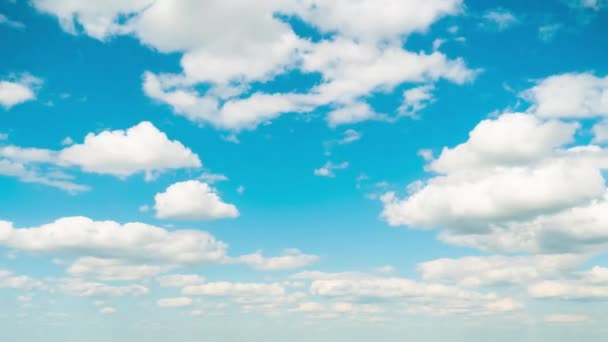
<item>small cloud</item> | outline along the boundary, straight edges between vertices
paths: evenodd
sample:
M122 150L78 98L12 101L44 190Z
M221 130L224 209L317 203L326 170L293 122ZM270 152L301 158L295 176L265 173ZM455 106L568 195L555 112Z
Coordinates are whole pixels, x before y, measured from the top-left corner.
M540 39L545 42L549 42L553 40L558 31L562 28L562 24L548 24L550 25L546 25L539 27L538 33L539 39Z
M343 169L344 169L348 168L349 164L348 162L344 162L339 164L333 164L332 162L328 161L328 162L323 165L323 166L319 168L314 170L314 175L324 177L328 177L332 178L335 177L334 170Z
M116 310L114 308L110 307L104 307L100 309L99 312L103 314L112 314L116 312Z
M349 144L356 141L360 140L362 136L362 134L357 131L353 129L349 129L344 132L344 137L337 142L340 144Z
M482 17L484 21L482 25L488 27L493 27L499 31L503 31L513 26L519 22L519 19L511 12L505 9L501 8L497 8L490 10L486 11Z
M208 172L205 172L199 176L198 179L203 181L204 182L209 184L213 184L217 182L226 181L228 180L228 177L222 174L216 174Z
M242 195L245 191L245 187L241 185L240 185L236 190L239 195Z
M12 20L5 15L0 13L0 25L3 25L14 29L21 30L25 29L26 27L24 23L14 20Z
M61 144L65 146L72 145L74 142L72 138L68 136L69 137L65 137L61 142Z
M138 211L144 213L149 211L150 209L149 205L141 205L138 209Z

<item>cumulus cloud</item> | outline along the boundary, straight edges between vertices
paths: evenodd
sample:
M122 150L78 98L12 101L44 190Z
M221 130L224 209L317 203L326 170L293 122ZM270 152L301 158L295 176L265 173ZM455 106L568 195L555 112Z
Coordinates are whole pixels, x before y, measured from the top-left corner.
M0 175L4 175L19 178L22 182L38 183L59 188L74 193L90 190L88 186L73 182L74 177L59 170L68 170L73 167L80 167L82 171L103 174L108 174L123 178L136 173L145 173L146 179L151 180L159 174L168 170L186 168L197 168L202 165L198 156L178 141L169 139L166 134L160 131L149 122L144 121L126 130L103 131L97 134L89 133L83 143L71 145L61 150L56 150L8 145L4 146L0 145Z
M42 84L42 80L29 74L24 74L18 77L14 77L4 80L0 80L0 105L4 107L7 110L19 104L36 99L36 89Z
M391 276L388 277L370 274L348 272L342 273L302 272L291 276L295 279L310 280L310 293L328 300L337 300L337 303L343 302L350 303L361 301L385 301L405 307L407 313L416 314L422 313L435 315L452 314L467 314L471 315L490 314L498 314L517 310L521 308L523 304L511 298L502 298L493 293L486 293L473 291L456 286L437 283L420 282L410 279ZM341 304L346 309L348 305ZM311 310L317 306L311 305Z
M25 228L15 228L11 222L0 221L0 245L14 249L35 253L49 253L82 256L95 256L100 258L119 259L138 261L155 261L169 264L218 263L226 258L227 244L217 240L207 232L192 230L169 231L165 229L142 223L127 223L123 225L113 221L95 221L86 217L65 217L50 223L35 227ZM102 261L94 259L85 259L87 265L98 262L113 264L111 260ZM84 265L80 259L80 266Z
M83 171L126 177L139 172L145 172L148 177L153 177L154 173L172 169L189 168L197 168L201 166L199 157L177 140L169 140L166 134L160 131L152 123L144 121L126 130L104 131L98 134L89 133L82 144L74 144L60 151L57 157L60 162L81 167Z
M195 180L191 180L172 184L164 192L156 194L154 207L158 218L199 221L200 220L212 220L224 218L235 218L239 216L239 212L234 205L223 202L219 196L217 190L205 183Z
M419 180L416 188L403 199L390 192L383 196L384 208L382 215L391 225L403 225L419 228L441 228L440 238L448 243L496 252L561 253L598 251L602 246L604 233L601 224L605 219L600 211L604 208L606 188L603 171L608 166L605 158L607 151L600 147L591 145L570 146L580 125L576 122L567 122L552 118L540 118L531 114L505 113L497 117L481 121L470 133L467 141L453 148L445 147L437 158L428 157L426 170L434 173L427 179Z
M540 81L532 88L522 93L522 96L532 104L530 111L535 114L541 117L550 117L579 118L608 116L608 76L604 77L599 77L591 73L566 73L563 74L551 76Z

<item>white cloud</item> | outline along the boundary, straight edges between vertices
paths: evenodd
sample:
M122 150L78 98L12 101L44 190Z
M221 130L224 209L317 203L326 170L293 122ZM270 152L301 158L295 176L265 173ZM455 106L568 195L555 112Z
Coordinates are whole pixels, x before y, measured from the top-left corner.
M28 276L22 275L16 275L11 271L0 269L0 288L26 289L33 289L40 288L44 286L42 282L34 279Z
M194 180L175 183L171 185L162 193L155 194L155 207L157 218L184 220L212 220L224 218L234 218L239 216L239 212L234 205L223 202L219 196L217 190L204 183Z
M366 103L354 103L333 110L329 112L327 118L328 122L331 127L335 127L340 125L351 124L369 120L374 119L378 119L382 118L382 115L375 113L371 107Z
M161 287L183 287L195 285L199 285L205 282L205 278L198 275L188 274L189 275L183 274L171 274L173 275L168 275L156 278L158 282Z
M144 77L144 91L150 97L171 106L175 112L199 123L209 123L219 128L232 130L251 129L264 122L290 112L307 112L319 106L330 105L339 108L375 91L385 91L405 82L430 82L443 78L459 83L472 79L476 73L466 68L462 59L450 60L441 53L411 53L402 48L403 41L411 32L424 32L434 22L445 16L462 13L462 0L434 0L421 3L385 0L379 5L377 1L359 1L355 4L347 1L287 1L265 0L252 3L241 0L219 1L184 1L178 4L168 0L137 0L118 3L97 3L76 4L65 0L37 0L33 3L39 10L56 16L66 31L76 34L79 25L87 35L103 40L116 35L133 35L142 43L164 53L176 52L182 54L181 62L182 72L178 74L156 74L148 72ZM263 82L295 69L308 73L321 73L323 82L299 94L283 93L246 95L252 82ZM294 15L322 31L335 33L334 37L317 42L301 38L277 14ZM330 116L330 124L353 122L353 116L337 118L338 112ZM205 93L196 90L199 84L210 85ZM358 115L357 121L371 118ZM214 30L201 29L201 23ZM364 17L352 13L367 13Z
M299 249L287 249L282 256L272 257L265 257L259 252L247 255L240 256L239 260L255 269L266 270L284 270L304 267L312 264L318 261L319 257L315 255L310 255L302 253Z
M551 155L556 148L573 141L575 132L580 126L576 123L567 123L555 120L544 121L528 114L516 113L501 114L498 118L482 120L469 134L469 139L464 143L452 148L444 148L438 158L430 163L428 168L433 171L441 173L449 173L473 167L475 168L517 165L533 163Z
M593 285L578 281L543 281L530 285L528 288L528 293L530 297L540 299L549 299L551 298L567 300L604 300L608 299L608 285Z
M586 315L574 314L552 314L544 317L544 321L548 323L575 323L587 321L591 318L590 317Z
M528 256L504 256L497 255L493 256L467 257L457 259L439 259L418 264L417 269L422 274L422 278L427 281L437 281L447 283L454 283L462 286L471 287L502 285L523 285L549 277L558 277L569 271L573 271L584 262L584 257L577 255L550 255Z
M145 172L149 178L156 172L162 172L169 169L190 168L197 168L201 166L199 157L177 140L169 140L166 134L160 131L152 123L144 121L126 130L104 131L98 134L89 133L82 144L72 145L58 152L58 158L60 162L78 166L87 172L115 175L121 177L126 177L139 172Z
M532 217L540 213L551 213L601 197L605 191L604 179L597 168L574 165L561 161L527 168L517 168L495 169L436 177L429 180L423 188L402 200L397 199L393 193L388 193L383 196L384 209L382 216L392 225L405 225L422 228L432 228L448 225L453 229L475 231L481 225L486 225L491 222Z
M126 281L143 279L151 277L167 270L168 266L130 264L122 260L116 259L107 259L92 257L83 257L78 259L67 268L66 272L72 276L81 278L86 277L90 277L104 281Z
M57 177L57 174L50 173L46 174L43 174L29 167L26 163L18 162L0 158L0 175L18 178L20 181L28 183L37 183L61 189L71 193L76 193L90 190L88 186L75 183L64 177Z
M598 77L590 73L567 73L563 74L551 76L538 82L534 87L522 93L522 96L527 100L532 103L531 112L541 117L559 117L578 118L608 116L608 77Z
M0 244L13 249L30 252L64 254L80 256L94 256L103 258L157 262L168 264L222 263L226 258L227 245L217 240L208 233L196 230L187 230L169 231L165 229L142 223L127 223L123 225L113 221L97 221L84 217L65 217L44 225L28 228L15 228L12 223L0 220Z
M339 164L334 164L329 161L319 168L314 170L314 175L324 177L328 177L332 178L335 177L334 169L335 170L345 169L348 168L349 163L347 162L343 162Z
M0 105L8 110L14 106L22 103L36 99L36 89L42 84L42 80L28 74L24 74L19 77L15 77L5 80L0 80Z
M207 172L205 172L199 176L198 179L208 184L213 184L217 182L227 181L228 177L222 174L218 174Z
M416 117L417 113L427 107L431 103L435 101L432 91L435 89L434 85L425 85L406 90L403 94L403 103L398 110L400 114L409 116Z
M359 273L340 273L302 272L291 277L295 279L311 279L310 290L313 295L323 297L328 300L338 300L338 302L355 303L362 300L385 300L394 305L403 305L409 313L456 314L480 315L485 314L498 314L517 310L523 307L521 303L509 298L502 298L493 293L484 293L467 290L459 287L433 283L418 282L407 278L389 277ZM338 304L344 309L348 308L349 304Z
M175 298L167 298L159 299L157 302L157 306L164 308L169 308L184 307L192 305L193 301L191 298L185 297L179 297Z
M500 8L489 10L483 14L483 18L486 24L496 28L497 30L502 31L507 29L511 27L519 22L518 18L510 11Z

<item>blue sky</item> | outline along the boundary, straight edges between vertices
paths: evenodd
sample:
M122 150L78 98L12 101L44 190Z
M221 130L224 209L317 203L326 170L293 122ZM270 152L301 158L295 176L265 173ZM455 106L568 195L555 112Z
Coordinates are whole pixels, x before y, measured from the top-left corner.
M0 304L1 335L16 341L198 341L352 341L420 339L427 341L603 341L608 293L608 194L605 182L608 157L608 49L603 38L608 29L608 3L602 0L509 1L415 0L194 1L136 0L122 1L0 0Z

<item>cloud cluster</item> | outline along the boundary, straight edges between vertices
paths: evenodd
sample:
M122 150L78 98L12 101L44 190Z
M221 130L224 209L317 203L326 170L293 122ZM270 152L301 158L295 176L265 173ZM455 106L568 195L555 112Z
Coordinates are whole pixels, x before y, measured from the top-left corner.
M377 118L372 109L362 113L367 103L365 97L377 91L387 92L404 83L434 82L440 79L461 83L471 80L477 73L467 67L461 59L451 59L437 51L430 54L409 52L402 47L407 36L414 32L424 32L440 18L461 13L463 7L462 0L433 0L424 2L388 0L380 2L368 0L355 2L315 0L299 1L262 0L254 4L241 0L219 1L184 1L177 3L167 0L133 0L116 3L98 2L77 3L63 0L37 0L32 3L40 11L57 17L63 29L72 34L82 33L102 41L118 35L131 35L145 45L164 53L180 52L182 72L175 74L147 72L144 76L143 90L151 98L168 105L178 114L197 122L210 124L223 129L237 130L253 128L284 113L307 112L322 106L334 107L327 119L332 126ZM274 93L250 92L251 84L258 82L264 83L292 71L321 76L322 82L302 92L283 91ZM319 41L296 34L289 22L294 18L301 20L324 37ZM198 85L208 86L206 91L197 90ZM360 112L350 114L354 108Z

